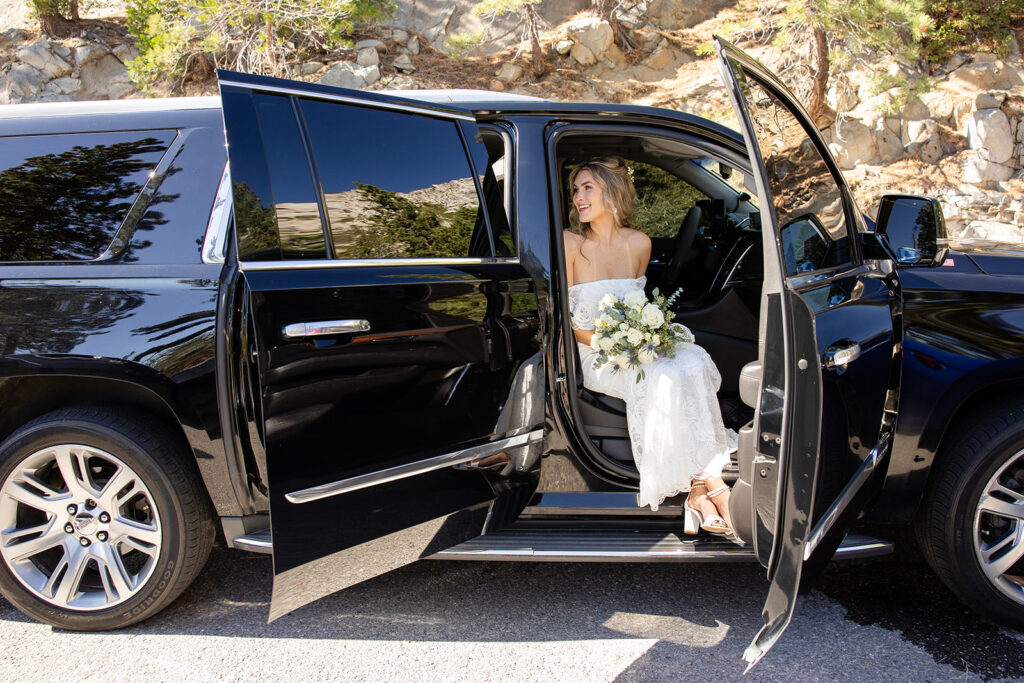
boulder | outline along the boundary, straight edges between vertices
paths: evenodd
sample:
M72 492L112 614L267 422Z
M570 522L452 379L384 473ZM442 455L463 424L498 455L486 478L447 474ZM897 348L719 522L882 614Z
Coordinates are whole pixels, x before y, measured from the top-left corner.
M883 125L875 131L877 155L879 160L883 162L890 162L895 160L902 156L904 152L904 147L900 136L896 134Z
M1013 169L1005 165L980 158L972 155L965 160L964 165L963 180L968 183L978 184L991 181L998 182L1009 180L1013 174Z
M397 43L401 44L405 44L409 39L409 33L403 29L396 28L392 32L392 40Z
M1007 94L1005 91L986 91L978 94L975 99L975 107L977 110L988 109L993 109L1001 107L1006 98Z
M413 64L411 59L408 55L402 54L397 57L393 62L394 68L405 73L411 73L417 69Z
M923 103L921 99L915 97L905 104L900 111L900 115L904 120L913 121L921 120L930 118L931 114L928 106Z
M52 80L47 84L47 88L57 93L70 95L82 89L82 83L80 79L69 77L63 77Z
M386 46L382 41L375 39L367 39L356 42L355 47L358 52L368 48L373 48L377 53L382 53L386 52Z
M980 53L975 56L973 61L960 67L950 74L950 83L954 86L964 90L975 90L1009 89L1024 82L1015 70L993 55L986 53Z
M928 109L932 118L944 121L948 121L952 115L954 110L954 99L952 93L943 89L937 89L924 94L920 96L920 100Z
M80 67L86 64L101 58L108 54L108 50L102 46L95 44L87 44L75 48L73 52L73 58L76 64Z
M966 135L970 149L979 149L979 157L986 160L1000 164L1007 162L1012 156L1014 146L1008 119L1000 109L984 109L974 112L967 120Z
M356 61L359 66L367 67L372 66L378 66L380 63L380 57L378 51L372 46L368 46L359 50Z
M410 37L406 44L406 47L411 54L420 54L420 42L418 37L414 35Z
M854 169L857 165L873 160L877 155L875 136L869 127L857 120L851 119L841 119L833 126L832 141L828 146L842 169Z
M568 55L570 52L573 45L573 41L566 39L562 39L557 42L555 48L556 52L561 55Z
M655 49L648 57L643 60L642 64L651 69L658 71L665 69L673 65L676 60L676 55L666 39L662 38Z
M20 44L26 40L27 36L26 32L18 28L10 28L1 32L0 33L0 49L6 49Z
M135 59L139 56L138 50L131 46L122 44L115 47L113 51L113 54L124 63L126 63Z
M833 79L826 96L826 102L836 113L842 113L850 111L857 106L860 101L857 92L857 88L847 79Z
M588 48L596 60L601 59L605 52L613 45L613 32L609 23L602 19L590 16L585 16L567 23L566 27L570 36L576 44Z
M648 18L651 23L665 29L674 29L691 27L712 17L725 7L735 3L728 0L704 0L700 2L693 2L693 0L652 0L648 5Z
M35 41L17 51L16 55L19 60L39 70L49 78L60 77L71 73L72 67L67 61L52 52L49 41L44 37L40 37Z
M366 86L366 80L364 76L364 70L367 67L361 67L352 62L339 62L329 69L317 82L329 86L353 89L358 89Z
M45 81L45 77L43 73L31 65L24 63L17 63L10 70L6 76L0 76L0 104L15 103L23 102L32 100L42 87Z
M506 83L510 83L519 79L523 76L524 72L522 67L514 63L505 62L498 70L495 74L498 80Z
M570 53L571 57L577 61L582 67L591 66L597 62L597 58L592 50L586 46L580 43L574 43Z
M324 68L324 64L322 62L314 61L304 62L301 66L301 75L309 75L317 73Z
M124 64L112 54L108 54L97 61L91 62L81 68L79 75L82 85L82 95L84 99L117 99L135 90Z

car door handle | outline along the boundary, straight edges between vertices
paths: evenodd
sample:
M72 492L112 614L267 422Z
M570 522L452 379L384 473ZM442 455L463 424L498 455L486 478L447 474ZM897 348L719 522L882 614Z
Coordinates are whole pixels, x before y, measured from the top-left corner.
M289 339L370 331L371 327L368 320L360 319L321 321L289 324L281 328L284 337Z
M823 361L826 369L834 369L841 372L845 370L848 364L859 357L861 354L861 348L859 344L851 342L836 344L828 348L823 355Z

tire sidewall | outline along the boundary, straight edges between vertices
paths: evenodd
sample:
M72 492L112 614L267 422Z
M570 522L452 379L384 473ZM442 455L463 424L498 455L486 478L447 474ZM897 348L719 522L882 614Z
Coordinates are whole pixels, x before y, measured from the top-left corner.
M1011 457L1024 449L1024 421L1014 424L997 438L983 445L978 456L972 460L955 490L952 520L946 526L946 538L962 584L954 588L964 602L979 607L983 606L1002 620L1024 626L1024 604L1013 601L987 578L977 555L974 544L976 511L981 497L990 479Z
M64 443L78 444L95 447L119 458L140 477L152 495L161 523L161 549L151 576L132 598L111 608L86 612L63 609L52 605L35 596L15 576L4 561L0 560L0 590L19 609L46 623L70 630L106 630L126 626L148 617L163 607L167 600L164 596L176 582L184 550L184 514L169 479L144 445L113 429L85 420L63 419L58 422L30 424L0 445L0 484L5 482L18 463L36 451Z

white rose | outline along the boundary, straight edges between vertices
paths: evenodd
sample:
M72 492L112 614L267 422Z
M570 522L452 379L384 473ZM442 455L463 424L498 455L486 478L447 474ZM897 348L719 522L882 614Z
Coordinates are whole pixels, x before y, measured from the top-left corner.
M617 341L621 339L625 336L625 332L621 329L614 331L611 336L613 340Z
M623 300L626 305L632 308L637 308L642 306L647 303L647 299L643 291L635 289L626 294Z
M622 354L617 354L611 358L611 362L616 368L621 369L628 367L629 363L628 357Z
M600 342L603 337L596 333L592 335L590 345L591 349L595 351L600 351Z
M653 334L650 340L653 345L656 346L660 345L661 343L660 335L656 334Z
M660 309L655 304L647 304L643 309L641 313L641 321L646 325L652 328L658 328L665 322L664 315Z
M611 327L615 325L615 321L609 316L604 314L596 321L603 327Z
M636 346L640 344L643 340L643 334L638 330L634 328L630 328L626 335L627 340L631 345Z
M605 351L610 351L615 344L615 340L607 336L601 336L599 343L599 349Z
M614 307L615 303L617 302L617 298L613 295L609 293L605 295L600 299L598 304L599 310L601 310Z
M649 364L655 360L656 356L654 349L650 346L643 346L638 353L638 359L641 364Z

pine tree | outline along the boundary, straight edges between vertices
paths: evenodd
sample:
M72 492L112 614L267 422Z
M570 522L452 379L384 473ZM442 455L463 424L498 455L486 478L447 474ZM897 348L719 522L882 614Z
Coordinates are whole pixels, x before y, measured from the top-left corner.
M525 31L524 37L528 37L531 45L531 65L534 76L542 76L547 70L547 65L539 41L538 27L540 20L536 13L535 6L540 4L543 0L484 0L472 8L471 13L478 16L494 17L513 12L518 13L524 23Z

